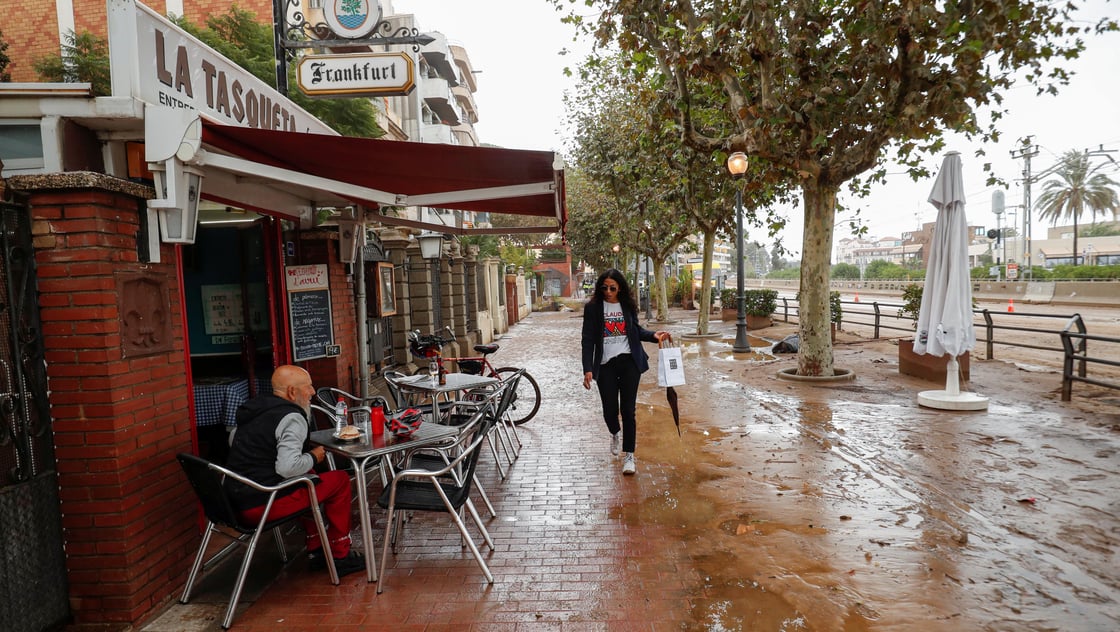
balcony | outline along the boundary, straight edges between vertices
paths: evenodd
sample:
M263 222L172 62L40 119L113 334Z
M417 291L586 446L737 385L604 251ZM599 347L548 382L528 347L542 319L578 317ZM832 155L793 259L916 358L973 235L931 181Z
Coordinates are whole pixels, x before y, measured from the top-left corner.
M451 88L451 92L456 99L467 120L472 124L478 122L478 117L476 105L472 94L467 88L460 84Z
M453 101L448 83L440 78L424 78L420 84L420 95L424 102L445 125L457 125L462 122L459 112Z

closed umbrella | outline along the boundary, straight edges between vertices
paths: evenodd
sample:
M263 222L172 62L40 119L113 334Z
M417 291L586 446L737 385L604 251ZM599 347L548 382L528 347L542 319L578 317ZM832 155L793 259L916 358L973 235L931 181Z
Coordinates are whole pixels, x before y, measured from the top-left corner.
M965 210L965 200L961 160L958 152L948 152L945 158L928 200L938 211L928 257L926 277L917 326L917 335L914 345L915 353L949 357L945 389L941 391L922 391L917 398L920 405L936 408L959 410L978 410L987 408L987 398L960 391L958 356L975 347L975 334L972 321L972 299L968 260L969 233Z

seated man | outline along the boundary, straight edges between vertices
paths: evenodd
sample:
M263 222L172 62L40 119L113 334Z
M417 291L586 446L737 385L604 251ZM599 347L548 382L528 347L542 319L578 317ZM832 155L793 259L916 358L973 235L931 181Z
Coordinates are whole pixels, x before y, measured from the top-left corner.
M244 403L236 413L237 428L232 435L227 468L265 485L275 485L291 477L311 472L314 466L326 458L323 446L310 448L308 440L311 397L316 393L309 374L300 367L285 364L274 371L272 379L273 394L262 394ZM326 471L319 475L315 488L323 509L330 546L339 576L366 569L364 558L350 550L351 501L350 480L346 471ZM229 489L244 520L258 522L264 512L268 494L234 482ZM270 517L279 518L309 508L309 493L304 486L290 488L272 504ZM306 518L303 523L307 534L307 547L313 569L324 569L326 565L319 536L312 519Z

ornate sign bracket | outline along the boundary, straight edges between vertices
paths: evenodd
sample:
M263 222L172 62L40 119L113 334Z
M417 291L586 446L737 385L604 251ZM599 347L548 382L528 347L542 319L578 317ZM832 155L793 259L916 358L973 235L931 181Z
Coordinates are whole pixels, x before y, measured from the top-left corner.
M419 53L421 47L434 41L432 36L421 32L415 27L396 26L385 20L380 4L375 0L368 0L371 6L376 8L376 21L368 31L368 35L356 38L342 38L320 14L319 21L310 21L303 5L305 0L273 0L273 9L275 17L274 34L277 52L277 89L284 94L288 94L288 62L296 57L294 51L301 49L359 46L411 45L413 52Z

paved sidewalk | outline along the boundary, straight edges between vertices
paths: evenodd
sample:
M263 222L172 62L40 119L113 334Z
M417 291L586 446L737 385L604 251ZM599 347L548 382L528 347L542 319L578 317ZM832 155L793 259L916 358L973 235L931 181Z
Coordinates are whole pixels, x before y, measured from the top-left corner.
M234 621L235 630L376 630L551 629L670 630L686 617L683 586L697 581L690 571L678 567L681 549L659 526L646 526L620 513L638 489L658 487L664 479L663 466L640 460L637 476L622 478L620 459L611 456L596 397L580 386L578 323L567 322L575 313L535 315L499 341L498 365L527 366L542 387L544 401L536 417L519 429L524 448L505 481L500 480L489 453L485 451L478 472L500 516L487 522L497 547L487 558L496 583L488 585L469 552L461 549L457 531L444 516L417 515L406 527L404 546L390 562L383 595L359 573L343 578L339 587L331 586L323 573L311 573L301 558L280 571L273 585L251 585ZM229 572L202 584L190 606L175 605L144 629L151 632L217 629L232 580ZM255 578L278 572L279 560L266 560L250 571ZM379 556L384 517L375 515L375 545ZM257 554L265 559L275 548L265 541ZM656 380L653 372L646 374L647 386Z
M527 366L545 395L539 414L519 431L525 448L503 482L486 452L478 472L499 514L487 523L497 545L487 558L496 582L489 586L445 516L416 516L407 526L403 547L389 562L383 595L356 573L335 587L299 559L282 568L276 559L255 564L251 585L233 625L235 630L907 630L1116 629L1120 624L1120 575L1113 566L1120 530L1119 415L1089 415L1082 406L1056 403L1050 376L1024 373L1005 384L1011 366L974 361L971 388L992 396L992 409L982 413L932 413L913 404L913 393L932 386L897 374L888 344L840 337L836 365L857 368L857 380L827 389L774 379L775 371L794 363L793 357L744 359L729 353L734 324L713 322L717 340L686 342L685 361L690 385L681 389L682 437L678 437L653 371L645 375L639 397L638 473L623 478L620 459L611 456L596 393L581 386L578 312L535 314L501 339L497 364ZM144 629L150 632L216 630L232 578L220 572L203 583L192 605L174 605ZM1080 390L1081 401L1112 406L1113 392ZM677 337L695 327L688 312L673 312L681 321L668 327ZM375 507L377 555L384 524ZM772 340L793 330L787 326L765 331Z

